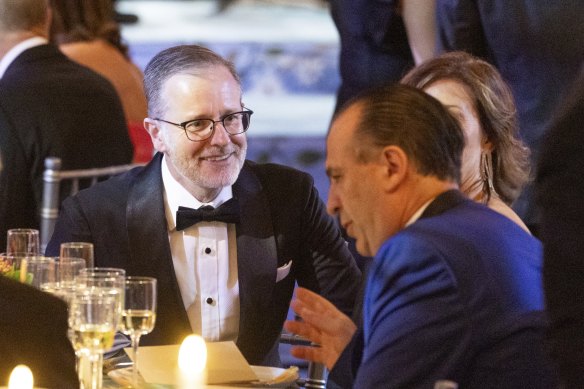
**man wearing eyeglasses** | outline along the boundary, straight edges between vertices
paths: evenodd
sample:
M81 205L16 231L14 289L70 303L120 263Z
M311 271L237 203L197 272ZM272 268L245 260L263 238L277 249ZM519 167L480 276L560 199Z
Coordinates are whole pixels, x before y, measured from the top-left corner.
M143 121L158 153L148 165L95 186L64 202L48 251L57 254L60 242L85 241L94 243L96 265L126 268L127 274L157 277L159 297L156 326L152 333L143 337L141 344L175 344L194 331L209 341L234 340L250 364L279 365L278 341L295 282L327 297L342 311L350 313L359 286L360 275L333 219L327 214L309 175L282 166L257 164L245 160L247 145L245 133L249 127L252 111L244 107L240 82L232 64L206 48L190 45L167 49L155 56L145 69L145 86L150 116Z

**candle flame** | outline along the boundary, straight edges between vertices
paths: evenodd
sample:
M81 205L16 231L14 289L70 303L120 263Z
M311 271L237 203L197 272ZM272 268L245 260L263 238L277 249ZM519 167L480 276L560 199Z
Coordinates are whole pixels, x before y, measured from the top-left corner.
M34 381L32 371L25 365L17 365L12 371L9 380L8 389L33 389Z
M178 366L181 373L190 376L199 374L205 369L207 357L207 350L203 338L197 335L189 335L183 341L179 350L178 361Z

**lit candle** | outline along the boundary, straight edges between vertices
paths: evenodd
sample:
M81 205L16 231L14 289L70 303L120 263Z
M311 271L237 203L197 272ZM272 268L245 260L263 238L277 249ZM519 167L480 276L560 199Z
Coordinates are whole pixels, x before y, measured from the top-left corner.
M33 375L31 370L25 365L17 365L12 371L9 380L8 389L32 389L34 384Z
M192 388L202 386L205 380L204 372L207 358L207 351L204 339L197 335L189 335L183 341L179 350L178 359L178 365L181 384L181 388Z

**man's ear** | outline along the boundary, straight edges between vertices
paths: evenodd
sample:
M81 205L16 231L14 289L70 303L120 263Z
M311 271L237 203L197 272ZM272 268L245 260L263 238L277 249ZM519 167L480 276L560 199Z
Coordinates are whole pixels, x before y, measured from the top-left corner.
M162 130L160 129L158 121L154 120L150 118L145 118L143 123L144 127L149 134L151 138L154 148L159 152L164 153L166 149L166 146L163 135Z
M389 192L393 192L399 187L406 177L410 164L409 159L405 152L400 147L393 145L384 147L382 154L382 163L384 167L383 176L383 185L385 190Z

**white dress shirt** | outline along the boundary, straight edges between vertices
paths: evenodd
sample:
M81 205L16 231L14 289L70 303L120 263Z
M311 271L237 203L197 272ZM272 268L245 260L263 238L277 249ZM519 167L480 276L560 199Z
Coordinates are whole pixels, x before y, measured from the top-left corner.
M37 36L25 40L19 43L10 49L0 60L0 79L2 78L6 70L10 65L21 53L30 48L48 43L47 39Z
M165 213L167 219L169 239L174 268L183 301L193 332L199 334L207 341L231 340L235 341L238 336L240 309L235 225L219 222L201 222L181 231L176 231L176 212L179 206L183 206L195 209L205 205L217 207L232 197L232 187L225 187L211 203L201 203L172 177L164 157L162 161L162 176L164 188Z
M410 218L405 225L404 228L412 224L418 220L426 209L431 203L435 198L434 196L433 198L429 200L420 207Z

